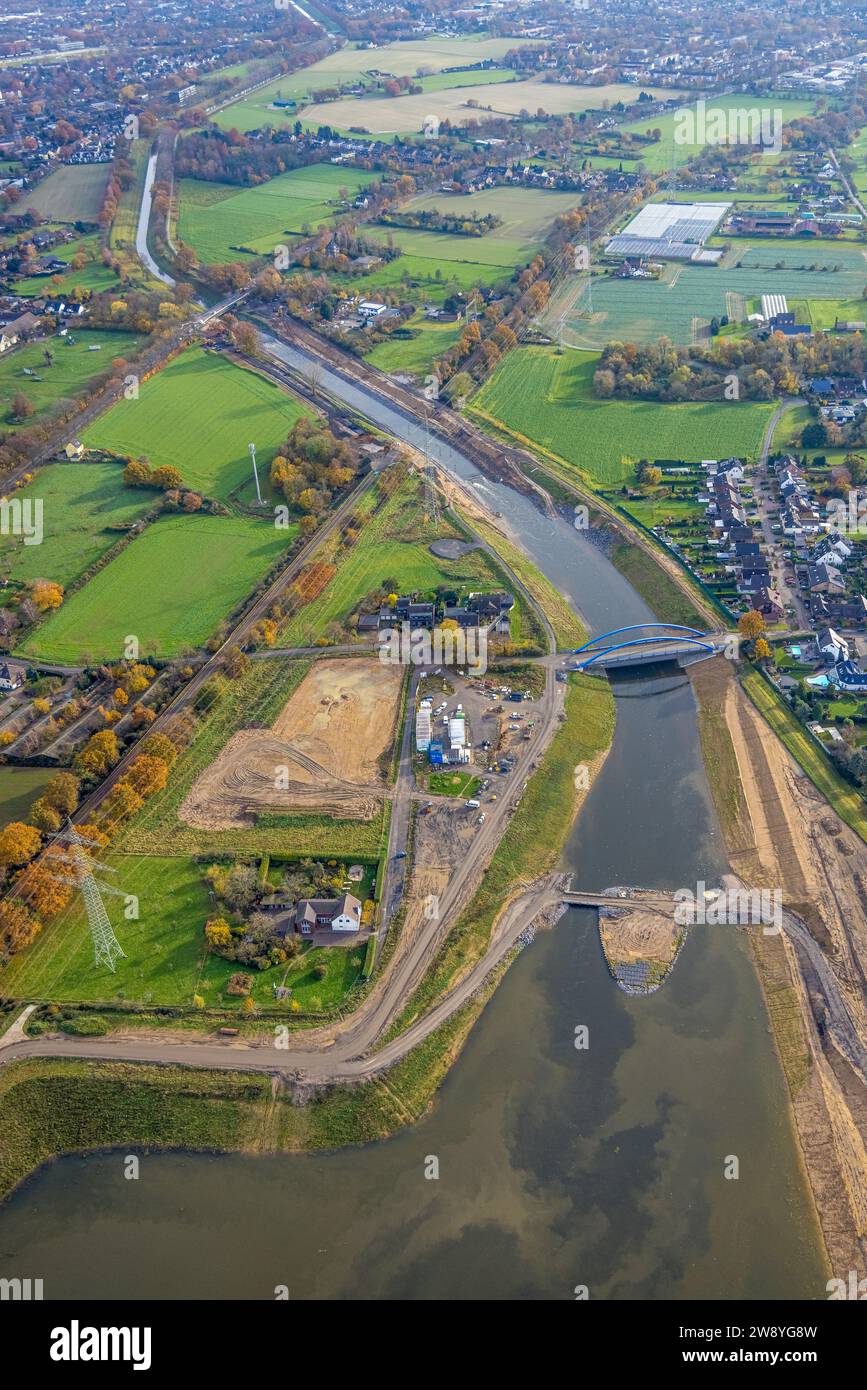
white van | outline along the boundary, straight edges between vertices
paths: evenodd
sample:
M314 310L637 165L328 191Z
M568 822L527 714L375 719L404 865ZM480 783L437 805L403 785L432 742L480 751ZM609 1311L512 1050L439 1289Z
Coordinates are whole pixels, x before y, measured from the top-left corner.
M467 809L478 809L480 806L480 801L476 799L471 799L466 801L465 805Z

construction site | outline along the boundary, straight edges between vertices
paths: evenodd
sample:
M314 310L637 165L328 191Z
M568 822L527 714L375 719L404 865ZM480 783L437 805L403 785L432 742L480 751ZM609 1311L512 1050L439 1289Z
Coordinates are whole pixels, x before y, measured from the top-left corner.
M216 830L251 826L265 810L297 814L333 814L342 819L372 819L381 807L397 721L403 672L400 667L362 659L325 659L315 661L270 728L245 728L235 733L217 758L196 780L178 812L182 822L200 828Z

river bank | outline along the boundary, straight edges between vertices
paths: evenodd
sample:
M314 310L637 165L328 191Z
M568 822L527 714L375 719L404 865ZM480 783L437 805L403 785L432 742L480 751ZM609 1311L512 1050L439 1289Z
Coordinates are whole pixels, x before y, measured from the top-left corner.
M700 727L712 788L733 871L747 886L781 890L785 905L797 914L838 977L847 1009L862 1042L867 1036L862 977L867 958L867 917L863 892L867 877L867 848L819 795L766 726L738 683L733 664L721 657L691 667L690 676L700 707ZM849 1269L864 1269L867 1255L867 1111L863 1077L834 1043L834 1020L822 998L810 961L786 931L772 936L759 931L749 935L774 1040L791 1099L793 1121L815 1204L829 1263L835 1277L844 1277Z

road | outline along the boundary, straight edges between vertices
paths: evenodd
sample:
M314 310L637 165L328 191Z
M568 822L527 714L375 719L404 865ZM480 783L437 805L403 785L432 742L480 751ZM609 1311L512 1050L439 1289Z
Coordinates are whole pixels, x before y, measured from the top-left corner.
M148 246L148 234L153 197L153 190L158 155L154 152L150 155L145 178L135 240L136 253L151 275L173 289L177 282L160 268L150 253Z

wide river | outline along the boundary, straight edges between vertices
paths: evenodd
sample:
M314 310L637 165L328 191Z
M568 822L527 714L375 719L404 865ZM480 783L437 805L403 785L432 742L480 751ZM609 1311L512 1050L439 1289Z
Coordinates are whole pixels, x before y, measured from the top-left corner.
M0 1210L0 1273L44 1277L46 1298L262 1299L284 1284L293 1298L572 1299L578 1286L604 1299L825 1298L824 1259L761 996L742 935L730 927L694 929L667 984L652 997L628 997L613 984L602 958L593 912L572 909L520 955L488 1004L425 1121L388 1141L327 1155L263 1157L156 1154L143 1157L139 1181L124 1179L122 1153L61 1159L39 1171ZM577 885L592 890L620 883L675 888L715 882L726 864L702 764L692 690L680 672L661 670L617 681L617 729L613 748L563 854ZM437 443L434 455L475 489L596 632L648 619L652 614L593 541L563 520L547 519L524 498L481 477L454 449ZM392 407L325 372L321 383L396 435L423 445L421 430ZM574 1030L589 1027L589 1047L577 1051ZM425 1177L431 1156L438 1160L439 1178ZM731 1157L738 1159L738 1179L724 1175Z

